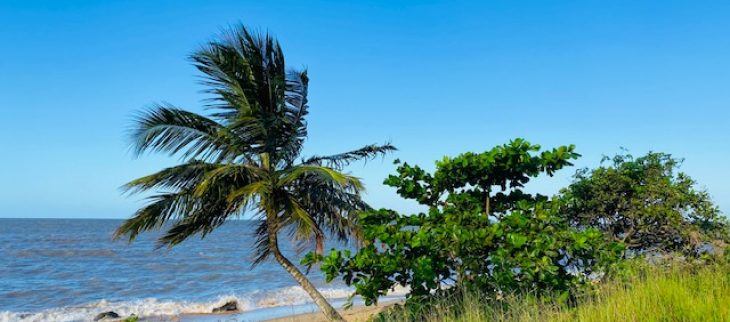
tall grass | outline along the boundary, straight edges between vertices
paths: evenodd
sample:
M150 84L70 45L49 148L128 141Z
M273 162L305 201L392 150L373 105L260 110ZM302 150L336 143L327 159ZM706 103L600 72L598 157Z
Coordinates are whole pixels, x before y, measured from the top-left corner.
M646 321L650 322L669 321L730 321L730 271L728 265L710 265L696 266L680 263L673 263L669 265L644 265L634 266L635 273L628 278L617 279L600 284L596 293L583 296L570 306L548 301L539 301L530 296L508 295L501 299L489 299L473 294L467 294L458 299L442 300L430 306L427 312L421 312L416 318L402 310L393 310L380 317L380 321L393 322L415 321L430 322L536 322L549 321L566 322L570 321L589 322Z

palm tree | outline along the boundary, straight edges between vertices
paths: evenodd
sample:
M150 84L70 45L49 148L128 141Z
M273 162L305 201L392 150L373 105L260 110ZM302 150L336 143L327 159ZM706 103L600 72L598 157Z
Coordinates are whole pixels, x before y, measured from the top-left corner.
M341 317L296 266L282 254L278 241L280 234L287 234L301 245L316 245L316 252L322 253L325 236L330 235L345 241L355 232L357 214L370 208L359 197L364 187L359 179L342 172L343 167L353 161L375 157L396 150L392 145L370 145L357 150L330 156L316 156L298 161L307 132L305 117L308 112L307 98L308 80L306 71L286 70L282 51L277 40L268 34L253 33L240 26L230 29L191 56L193 63L204 75L205 92L212 95L205 106L213 112L207 117L164 104L158 104L140 114L135 121L131 134L134 153L156 152L183 156L183 163L127 183L124 188L132 194L154 190L159 192L147 204L115 230L115 239L127 236L130 242L142 232L165 227L166 231L159 240L160 246L172 247L197 234L204 236L230 219L251 213L258 219L253 267L272 256L298 282L331 321L344 321Z

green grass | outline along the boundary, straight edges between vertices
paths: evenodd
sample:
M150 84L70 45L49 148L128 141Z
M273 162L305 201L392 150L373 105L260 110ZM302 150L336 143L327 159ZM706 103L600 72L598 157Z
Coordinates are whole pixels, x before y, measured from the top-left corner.
M471 294L455 300L438 302L416 320L426 322L485 322L489 321L510 322L566 322L570 321L589 322L646 321L650 322L667 321L730 321L730 267L726 265L691 266L675 262L671 265L664 267L644 265L634 267L635 273L632 277L606 282L599 286L597 294L582 296L573 307L538 301L526 296L510 295L496 301ZM411 320L404 311L393 311L380 319L389 322L401 322Z

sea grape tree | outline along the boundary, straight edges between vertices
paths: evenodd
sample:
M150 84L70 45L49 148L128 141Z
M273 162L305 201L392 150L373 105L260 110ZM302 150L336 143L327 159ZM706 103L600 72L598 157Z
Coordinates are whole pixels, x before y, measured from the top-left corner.
M419 167L396 161L399 166L396 175L391 175L385 180L385 184L396 188L399 195L407 199L412 199L431 208L453 207L458 210L480 211L485 214L500 216L513 207L519 201L547 200L546 196L525 194L521 189L530 179L544 173L550 176L565 166L572 166L571 160L581 156L574 152L575 145L563 146L534 155L542 148L523 139L515 139L509 143L481 153L466 152L454 158L443 157L445 159L436 162L436 170L432 175Z
M399 195L429 206L429 212L406 216L387 209L365 213L360 218L364 246L356 252L334 250L324 257L311 253L302 261L307 264L322 262L321 268L328 281L340 277L370 304L397 285L410 287L409 303L418 303L435 295L459 291L467 287L475 287L488 292L528 290L540 293L558 292L563 297L587 280L586 276L606 269L623 249L620 243L609 243L603 234L594 229L573 230L558 213L559 205L541 196L532 196L518 189L540 173L552 174L578 156L571 147L562 147L534 155L541 148L519 139L484 153L465 153L456 158L446 158L436 164L437 168L433 175L416 166L403 164L398 167L398 175L389 176L384 182L398 189ZM491 195L495 185L501 191Z
M432 296L438 296L460 291L466 288L475 288L485 292L529 291L537 295L557 295L563 298L590 282L592 277L607 271L623 250L622 244L608 241L602 233L595 229L578 230L568 227L566 221L556 213L556 207L540 202L534 205L523 201L499 222L491 222L480 213L455 211L453 208L442 212L433 209L429 214L405 216L384 209L361 216L365 246L354 253L347 251L333 251L325 257L309 253L303 261L309 264L322 260L321 268L329 282L340 276L345 283L355 287L355 294L362 296L368 305L374 303L396 286L411 287L407 297L410 304L423 304Z

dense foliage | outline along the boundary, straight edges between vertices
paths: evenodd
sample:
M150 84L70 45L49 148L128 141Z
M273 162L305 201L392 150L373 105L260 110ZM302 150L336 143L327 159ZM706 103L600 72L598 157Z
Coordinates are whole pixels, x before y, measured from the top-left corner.
M621 243L608 243L600 231L593 229L579 231L567 227L567 222L556 215L555 208L541 202L533 206L526 202L519 202L517 208L498 222L490 222L487 217L477 212L439 211L433 210L429 215L402 216L386 209L362 215L365 246L353 254L348 251L332 251L323 261L322 268L328 281L339 276L370 304L396 286L411 287L407 297L413 302L428 300L434 290L437 294L457 292L464 288L474 288L491 292L506 292L532 290L537 294L558 295L564 297L588 282L593 273L605 272L609 265L613 264L623 249ZM317 260L317 255L309 254L305 260Z
M633 254L650 252L683 251L687 253L695 253L707 243L716 240L728 242L728 223L719 213L706 191L695 189L695 182L686 174L678 171L681 161L662 153L651 153L636 159L629 155L617 155L611 159L604 158L612 163L593 169L582 169L577 172L574 183L562 191L562 198L565 202L562 211L575 227L593 227L601 230L614 240L624 243Z
M498 216L506 214L519 201L528 201L547 200L545 196L525 194L521 189L531 179L543 173L552 176L554 172L572 164L570 160L578 158L580 155L574 152L575 146L563 146L535 155L531 154L540 151L540 145L531 144L523 139L515 139L509 143L481 153L468 152L453 158L444 157L444 159L436 162L436 171L431 175L418 166L411 166L406 162L397 168L397 175L391 175L385 180L385 184L396 188L399 195L407 199L412 199L431 208L452 208L458 211L475 211Z
M528 289L541 294L558 294L564 298L578 286L586 283L592 274L605 271L623 249L621 243L608 243L603 234L595 229L578 230L568 227L568 222L559 216L557 204L543 197L528 195L517 189L541 173L552 174L577 156L572 147L562 147L534 155L541 148L522 140L516 140L480 154L468 153L436 163L437 169L433 175L416 166L402 165L398 167L399 175L386 178L386 184L397 187L402 196L430 206L429 214L406 216L384 209L361 216L364 246L354 254L348 251L333 251L325 257L310 253L303 261L309 264L320 261L328 281L339 276L370 304L397 285L410 287L409 303L415 304L435 294L455 292L472 287L493 292L508 292ZM498 221L484 213L491 202ZM494 185L501 187L500 194L489 195ZM509 187L514 190L504 194Z

